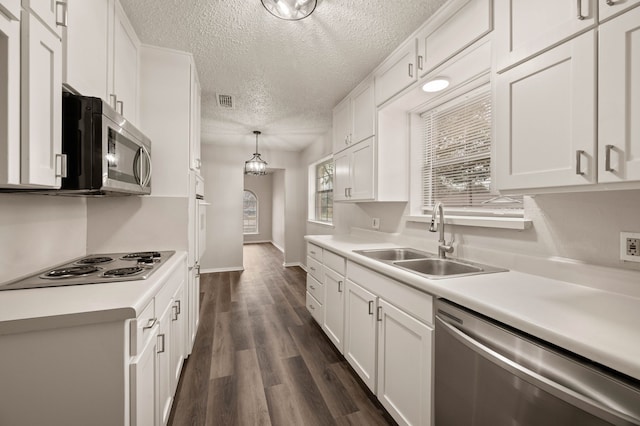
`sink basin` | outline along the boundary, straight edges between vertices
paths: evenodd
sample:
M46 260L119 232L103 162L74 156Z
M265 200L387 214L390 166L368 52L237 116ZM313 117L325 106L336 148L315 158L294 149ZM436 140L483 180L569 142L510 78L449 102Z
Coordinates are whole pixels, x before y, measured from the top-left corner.
M408 260L393 262L394 265L418 273L431 276L445 276L467 274L473 274L482 272L483 268L465 263L449 259L431 258L427 259Z
M432 257L434 256L431 254L408 248L393 248L391 249L380 249L358 250L354 250L354 252L365 256L371 258L382 261L400 261L414 259L424 259Z

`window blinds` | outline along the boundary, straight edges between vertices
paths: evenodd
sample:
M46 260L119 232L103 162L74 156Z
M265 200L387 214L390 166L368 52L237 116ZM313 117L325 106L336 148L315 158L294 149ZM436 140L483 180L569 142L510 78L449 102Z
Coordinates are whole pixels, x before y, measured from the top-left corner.
M423 193L423 209L430 209L438 200L448 207L482 207L497 195L491 192L491 145L492 135L491 131L492 115L491 94L488 84L422 114L424 134Z

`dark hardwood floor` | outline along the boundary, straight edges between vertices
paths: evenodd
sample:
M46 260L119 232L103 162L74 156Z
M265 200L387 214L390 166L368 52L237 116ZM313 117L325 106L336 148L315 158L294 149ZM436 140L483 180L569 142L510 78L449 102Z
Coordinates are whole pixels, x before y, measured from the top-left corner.
M245 271L201 275L201 320L193 351L183 370L169 422L173 426L218 425L383 425L395 424L313 320L305 307L306 274L300 267L283 268L283 254L270 244L251 244L244 247Z

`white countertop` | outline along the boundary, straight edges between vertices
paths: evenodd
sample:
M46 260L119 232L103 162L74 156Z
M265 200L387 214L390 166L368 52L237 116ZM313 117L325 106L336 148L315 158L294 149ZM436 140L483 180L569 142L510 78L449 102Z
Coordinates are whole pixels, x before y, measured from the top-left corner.
M187 253L178 251L146 280L130 281L18 290L0 291L0 335L84 324L114 321L136 318L152 299L172 271L180 264L185 262Z
M304 237L308 241L330 250L360 264L418 289L452 301L480 313L635 378L640 380L640 299L566 282L513 271L454 278L432 280L353 252L362 249L401 247L393 244L377 242L347 235L320 235Z

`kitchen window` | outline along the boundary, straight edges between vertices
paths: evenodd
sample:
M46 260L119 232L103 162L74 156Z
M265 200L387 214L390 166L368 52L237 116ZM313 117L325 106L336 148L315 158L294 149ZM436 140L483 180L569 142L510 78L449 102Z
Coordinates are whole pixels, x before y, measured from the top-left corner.
M333 218L333 191L334 163L332 157L327 157L313 164L309 168L309 220L325 224L332 224Z
M243 205L243 234L258 234L258 198L253 192L248 190L244 190Z
M487 83L459 96L445 101L421 114L423 134L423 157L421 174L422 184L421 210L424 215L430 215L435 202L442 202L447 210L445 216L459 216L515 218L523 218L522 196L502 196L492 189L492 145L493 141L492 128L493 111L490 84Z

